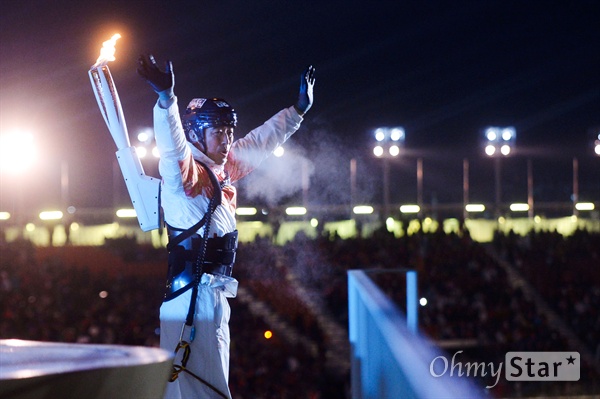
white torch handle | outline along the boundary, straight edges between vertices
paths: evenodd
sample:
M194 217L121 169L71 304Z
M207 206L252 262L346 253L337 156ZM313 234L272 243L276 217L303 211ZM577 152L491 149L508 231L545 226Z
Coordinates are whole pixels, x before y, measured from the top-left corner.
M160 227L159 198L160 180L146 175L134 147L131 147L122 108L118 94L108 66L100 65L89 70L89 75L99 107L107 126L118 149L116 153L122 174L124 179L142 231L149 231Z
M130 198L134 207L140 228L144 231L148 231L156 229L160 227L159 199L160 183L159 179L145 175L143 168L136 151L133 146L128 148L124 148L116 152L117 159L127 187Z

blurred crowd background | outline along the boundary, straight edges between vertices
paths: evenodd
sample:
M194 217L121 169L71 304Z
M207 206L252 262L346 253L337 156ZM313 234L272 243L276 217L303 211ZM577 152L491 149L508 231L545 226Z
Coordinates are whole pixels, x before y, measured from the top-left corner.
M329 234L313 239L300 234L284 245L276 245L267 237L240 244L234 275L240 282L238 297L231 300L231 389L235 399L350 398L350 367L348 335L347 270L367 269L375 282L403 309L405 305L405 283L399 269L418 270L419 297L424 299L419 309L419 330L451 354L461 350L465 360L502 363L506 351L579 351L583 360L580 382L510 382L501 377L494 389L483 388L495 383L491 376L473 379L488 397L529 397L537 395L600 395L600 233L578 230L567 237L552 231L538 231L523 235L498 233L491 244L474 242L465 228L454 234L438 231L396 235L382 229L367 237L345 239ZM158 310L162 299L166 266L166 250L138 244L133 238L107 240L102 247L37 247L27 240L0 243L0 337L43 341L158 346L159 332Z

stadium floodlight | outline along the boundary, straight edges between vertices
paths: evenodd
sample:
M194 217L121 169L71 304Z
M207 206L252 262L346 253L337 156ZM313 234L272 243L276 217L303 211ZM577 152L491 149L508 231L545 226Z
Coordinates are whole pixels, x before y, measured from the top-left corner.
M395 126L397 127L379 127L373 130L375 142L373 148L373 153L377 158L381 158L383 163L383 207L385 216L389 216L390 202L390 183L389 181L390 167L389 163L390 159L398 157L400 154L400 148L403 144L405 139L405 131L403 127Z
M37 159L37 149L35 146L34 136L28 132L13 132L0 135L0 171L5 171L9 174L16 175L22 174L34 164Z
M253 207L240 207L236 209L236 214L242 216L252 216L257 214L257 209Z
M282 146L278 146L273 152L273 155L277 157L282 157L284 155L285 151L283 147Z
M418 205L412 204L409 204L405 205L401 205L399 209L401 213L406 214L415 214L420 212L420 206Z
M116 211L116 216L120 218L136 218L137 216L135 209L129 208L123 208Z
M5 211L1 212L0 213L0 220L6 220L10 219L11 215L9 212L3 212Z
M384 153L384 151L383 147L378 145L373 148L373 152L376 157L382 157Z
M502 129L502 140L507 141L511 141L514 136L515 136L516 132L514 127L508 127Z
M135 148L137 156L141 159L146 158L150 158L151 156L156 159L161 158L157 146L153 145L154 137L154 131L150 128L144 128L137 133L137 139L140 145L136 145Z
M139 158L145 158L147 155L147 151L146 147L140 146L136 146L135 149L137 154Z
M151 140L152 135L151 131L152 133L151 129L144 129L138 133L137 138L141 143L145 143Z
M285 211L287 215L292 216L301 216L306 214L307 213L307 209L304 207L296 206L298 207L287 207Z
M42 211L39 215L40 220L50 221L53 220L59 220L63 218L63 213L60 211Z
M600 156L600 133L597 140L595 140L594 147L594 151L596 155Z
M358 205L353 208L353 213L356 214L372 214L374 211L373 207L368 205Z
M514 203L510 204L510 210L514 212L524 212L529 210L529 205L525 203Z
M516 129L512 126L508 127L487 127L484 132L485 142L485 153L489 156L507 156L511 153L516 141Z
M393 141L399 141L404 140L405 133L404 129L400 127L395 127L397 128L392 128L390 132L390 139Z
M579 211L593 211L595 208L595 204L590 202L579 202L575 204L575 208Z
M405 139L405 131L403 127L380 127L374 130L374 136L376 144L373 148L373 153L378 157L390 156L395 157L399 155L400 151L400 147L403 143Z
M509 155L512 154L516 140L516 130L513 126L505 127L495 127L487 127L484 131L484 139L485 137L484 150L486 155L495 158L494 168L495 170L495 200L496 216L499 216L501 205L501 184L500 159Z
M464 207L466 211L471 213L480 212L484 212L485 210L485 205L481 204L468 204Z

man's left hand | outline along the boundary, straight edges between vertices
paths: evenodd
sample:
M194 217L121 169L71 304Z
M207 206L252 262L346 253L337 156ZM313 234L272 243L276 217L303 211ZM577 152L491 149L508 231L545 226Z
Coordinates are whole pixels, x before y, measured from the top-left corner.
M300 87L298 99L297 103L295 105L297 111L302 115L306 113L311 107L313 102L313 90L315 82L315 76L314 78L315 68L311 65L306 68L306 69L301 76L300 83Z

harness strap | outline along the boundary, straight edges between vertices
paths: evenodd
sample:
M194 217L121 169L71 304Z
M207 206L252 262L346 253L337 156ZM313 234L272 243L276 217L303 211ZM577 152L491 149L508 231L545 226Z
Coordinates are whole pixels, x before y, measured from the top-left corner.
M200 162L199 162L206 170L213 185L214 191L213 196L210 200L209 204L209 208L203 219L206 219L204 230L203 241L197 257L194 269L194 284L192 288L192 294L189 308L185 324L192 327L192 334L194 334L193 322L198 292L198 286L200 282L200 278L202 273L202 267L206 253L209 232L212 215L217 207L221 203L222 197L222 191L221 186L215 174L207 166ZM197 230L188 229L188 230L176 237L185 235L190 236Z
M200 227L204 226L204 231L202 243L194 267L194 280L188 313L182 331L178 344L175 350L175 354L183 347L184 353L181 365L173 364L173 372L169 382L174 382L182 371L187 373L216 392L221 396L227 399L225 395L209 383L195 374L186 369L191 350L189 343L183 340L183 332L186 325L191 326L190 341L193 341L195 334L195 329L193 325L199 283L206 251L212 216L215 210L222 200L222 191L221 186L215 174L204 163L198 162L207 172L213 185L214 191L213 196L210 200L208 209L205 215L200 221L177 236L167 246L167 250L171 250L185 239L193 235Z
M214 189L214 193L209 204L209 210L205 214L201 220L186 230L181 234L173 238L167 245L167 250L169 252L185 239L191 236L206 223L222 200L222 194L221 187L216 176L208 166L201 162L197 161L202 167L204 167L208 174ZM217 196L217 202L212 200ZM171 229L176 229L170 226L169 226Z

